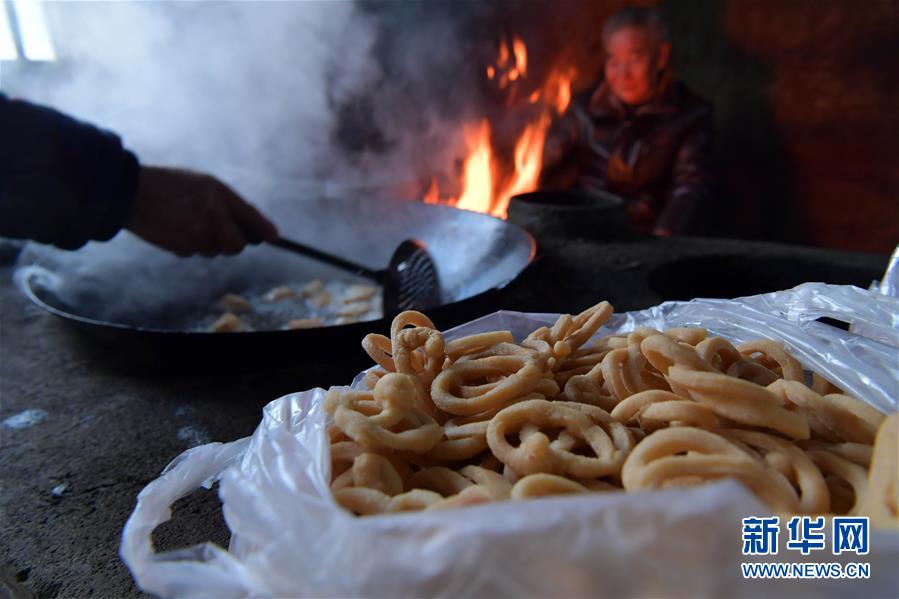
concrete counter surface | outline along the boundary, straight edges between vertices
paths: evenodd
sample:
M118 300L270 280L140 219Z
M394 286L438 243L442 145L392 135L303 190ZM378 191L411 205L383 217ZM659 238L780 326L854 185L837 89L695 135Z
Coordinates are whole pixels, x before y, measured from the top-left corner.
M644 309L668 300L688 300L699 297L734 298L785 289L807 282L851 284L866 288L883 274L888 262L887 256L742 240L693 238L642 238L604 243L581 239L538 238L538 256L523 274L508 286L505 303L505 308L539 312L559 312L580 310L606 299L620 312Z
M7 588L42 597L110 596L128 597L141 595L118 555L121 531L141 489L156 477L171 460L189 447L215 441L228 442L251 434L260 421L262 406L282 395L307 388L348 382L353 373L328 365L304 365L303 372L282 372L210 377L133 376L109 370L85 354L66 323L29 303L10 282L11 268L0 268L0 515L0 556ZM176 503L175 518L154 533L158 549L173 549L211 540L227 547L229 536L215 491L202 490Z

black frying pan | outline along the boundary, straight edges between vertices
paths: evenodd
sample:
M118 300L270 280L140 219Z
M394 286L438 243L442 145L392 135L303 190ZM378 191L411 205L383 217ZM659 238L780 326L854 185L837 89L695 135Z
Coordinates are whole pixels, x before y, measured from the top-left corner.
M199 312L207 311L224 292L285 284L313 278L346 279L348 275L321 264L265 245L249 248L237 257L179 259L124 233L104 244L91 244L73 253L29 244L20 258L17 278L23 293L39 306L69 322L122 365L195 371L278 368L311 360L335 360L359 356L361 339L367 332L388 332L387 319L307 330L212 333L189 330ZM428 312L438 327L447 328L497 309L502 288L518 276L535 256L535 243L530 234L513 224L485 215L411 201L372 199L290 199L269 202L265 208L284 234L374 268L384 267L397 243L412 236L425 242L437 265L442 285L442 305Z

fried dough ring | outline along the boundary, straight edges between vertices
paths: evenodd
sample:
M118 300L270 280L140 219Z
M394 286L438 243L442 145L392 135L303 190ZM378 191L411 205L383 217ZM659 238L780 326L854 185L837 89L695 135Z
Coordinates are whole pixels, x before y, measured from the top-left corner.
M408 310L400 313L394 318L391 324L390 335L391 344L395 347L398 333L408 327L422 327L437 330L432 321L424 314L420 312L412 310Z
M360 401L368 392L346 392L339 399L334 415L335 424L359 444L369 449L388 448L422 453L432 449L442 436L442 429L432 417L422 410L413 407L417 393L416 384L411 376L390 372L380 380L373 391L374 401ZM407 430L395 431L390 429L402 424ZM381 411L374 413L365 413L373 408Z
M429 386L433 380L441 370L446 359L444 338L440 331L423 327L416 327L399 331L393 349L393 360L397 372L417 376L425 386ZM420 367L414 363L421 362ZM417 360L413 360L413 356L417 356Z
M695 347L701 342L707 338L709 332L705 329L696 327L675 327L664 330L664 333L676 341Z
M358 515L376 515L376 514L424 510L444 499L440 494L423 489L413 489L407 492L391 497L375 489L350 487L334 491L335 500L344 508Z
M776 511L795 512L799 504L798 496L786 478L777 471L765 468L755 459L726 439L712 432L690 427L676 427L655 431L639 443L624 463L621 476L624 487L627 491L667 487L687 481L691 483L732 477L738 480L770 507Z
M647 372L648 362L642 354L640 341L644 340L641 334L631 333L628 349L618 349L610 351L604 358L601 364L604 384L614 398L619 402L634 394L651 389L667 389L668 385L662 379ZM658 332L649 337L662 336Z
M388 495L380 491L373 489L361 487L349 487L335 490L333 494L336 501L340 506L358 515L372 515L384 513L387 509L391 499Z
M522 342L523 346L535 349L556 359L553 365L557 367L573 352L579 349L612 315L612 306L607 302L603 301L585 310L576 316L565 314L561 315L551 329L541 327L534 331Z
M404 485L400 476L390 461L382 456L372 453L364 453L355 458L352 469L353 486L371 488L382 492L389 496L393 496L402 493Z
M869 431L873 431L872 441L887 416L872 406L849 395L840 393L832 393L824 396L824 398L839 406L848 412L852 413L855 417L860 419L866 424Z
M716 372L691 370L680 366L671 366L668 371L668 377L672 384L684 390L690 398L708 406L719 416L741 424L771 429L794 439L809 439L809 425L805 417L784 408L782 399L764 387Z
M801 364L786 351L781 344L770 340L760 339L743 343L737 346L738 351L746 357L769 368L785 380L804 381L804 374Z
M425 489L436 492L445 497L455 495L474 483L452 469L441 466L436 466L422 469L411 476L408 482L409 486L413 488Z
M388 373L379 380L372 391L340 391L333 389L326 394L325 407L327 412L335 415L335 423L346 433L347 431L336 420L336 413L341 407L364 415L373 424L388 428L398 425L415 405L417 401L418 392L412 378L408 376L395 373Z
M864 499L868 484L868 472L862 467L838 456L830 452L824 451L811 450L806 452L824 476L832 475L844 481L850 485L855 495L855 500L850 513L856 513Z
M707 429L715 429L720 422L712 409L707 406L691 400L685 400L680 396L670 392L659 390L648 390L633 395L621 402L612 410L611 415L619 421L629 424L639 423L641 427L648 432L670 425L684 425Z
M369 390L373 390L378 381L388 372L384 368L378 367L366 372L362 380L362 384Z
M592 478L618 473L626 453L614 445L612 437L586 414L578 409L553 405L560 402L550 402L542 400L530 400L507 407L495 416L490 422L487 435L488 444L495 455L517 473L525 475L540 472L571 475L582 478ZM551 441L542 431L529 434L523 429L527 424L564 429L558 439ZM569 447L573 443L583 443L594 452L595 457L573 454ZM519 447L512 447L504 437L515 430L522 431ZM583 404L569 404L583 407L590 407Z
M876 436L872 461L868 477L867 489L858 508L858 513L870 517L875 526L896 528L899 524L899 465L896 460L899 453L899 414L894 413L883 421Z
M453 439L445 439L440 441L431 449L424 455L429 462L438 461L460 461L472 458L480 454L488 447L486 435L472 435L465 437L461 437Z
M560 363L555 372L555 379L563 388L571 378L575 376L587 374L598 364L600 364L605 356L610 350L606 349L587 348L574 351Z
M506 406L500 408L496 408L483 412L469 416L456 416L449 419L444 423L444 433L447 439L461 439L471 437L481 437L486 438L487 430L490 420L494 416ZM509 405L533 399L546 399L540 394L533 392L516 399Z
M467 416L504 406L515 399L533 391L543 377L543 360L522 356L494 356L487 358L480 358L456 362L448 367L436 377L431 386L431 399L439 409L454 415ZM475 385L471 384L492 376L503 377L498 382Z
M396 372L396 370L392 355L392 345L390 339L381 334L370 333L363 338L362 345L365 352L383 369L388 372Z
M446 509L452 509L487 503L494 501L493 497L490 490L480 485L470 485L456 494L445 498L430 505L426 508L428 511Z
M330 445L331 471L332 480L352 468L353 463L358 456L368 451L353 441L344 441L334 442L332 441Z
M487 489L490 493L494 500L502 500L509 499L512 486L501 474L487 468L473 465L468 465L461 469L459 473L474 483Z
M821 375L813 371L812 376L812 383L811 387L817 394L824 395L834 393L840 394L844 393L843 390L830 382Z
M726 371L727 375L745 380L765 387L781 378L777 374L759 363L744 358L732 364Z
M671 366L677 365L688 368L692 370L710 372L718 372L713 366L704 360L690 347L684 345L665 335L654 335L648 337L641 342L641 349L648 362L666 377Z
M616 449L624 454L624 457L631 452L635 444L633 436L629 428L615 418L608 412L599 407L583 403L562 401L553 401L553 405L578 411L586 415L595 425L600 426L611 439Z
M730 342L723 338L719 337L711 337L703 340L695 346L695 351L700 358L709 363L720 372L727 373L729 368L734 364L744 359L742 354Z
M409 511L421 511L442 500L444 498L438 493L423 489L414 489L390 498L387 503L385 511L389 513Z
M501 356L518 356L526 358L538 357L542 353L532 348L508 342L500 342L475 352L470 353L460 357L458 361L465 361L474 359Z
M884 416L869 406L844 395L835 395L821 396L800 382L779 379L767 387L768 390L786 401L788 405L807 419L812 430L821 439L831 442L855 442L869 445L873 443L878 425Z
M634 381L641 391L648 389L658 389L667 390L669 387L660 372L651 366L642 352L641 342L650 336L663 335L659 331L646 327L637 329L628 335L628 359L626 365L629 380Z
M603 351L607 352L616 349L627 348L627 334L623 335L611 335L600 338L592 345L592 349L599 351Z
M351 464L350 468L346 469L339 475L333 477L330 486L332 492L345 488L349 488L353 487L353 474Z
M598 363L588 373L571 377L566 383L562 396L566 401L582 403L597 406L607 411L611 411L619 401L606 389L602 363Z
M566 494L576 494L589 493L590 489L583 485L568 478L552 474L542 473L535 473L523 477L511 487L510 495L512 499L518 500Z
M385 447L393 449L421 453L431 450L439 441L442 431L439 425L428 415L424 411L416 410L410 411L404 418L402 423L408 426L407 430L395 432L371 422L358 412L339 407L335 415L335 422L351 437L361 445L370 449L377 449Z
M799 512L811 514L828 512L830 508L830 498L828 488L821 473L809 457L792 442L761 432L736 429L723 429L715 432L730 440L737 440L756 450L761 450L763 459L769 466L778 470L792 482L799 490Z
M494 331L476 334L446 342L445 352L450 361L454 362L465 355L481 351L500 343L514 343L514 339L510 331Z
M829 443L812 440L803 443L802 448L807 451L824 451L832 453L840 457L865 468L870 468L873 455L873 447L869 445L858 443Z
M566 342L572 351L579 349L583 344L595 334L597 330L607 322L612 315L613 310L611 305L608 301L603 301L585 310L573 318L573 325L564 338L559 340Z

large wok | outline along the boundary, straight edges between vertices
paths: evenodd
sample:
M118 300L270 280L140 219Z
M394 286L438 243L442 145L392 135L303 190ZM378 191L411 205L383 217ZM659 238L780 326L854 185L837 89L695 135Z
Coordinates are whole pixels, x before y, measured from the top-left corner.
M315 278L352 280L352 276L302 257L265 245L249 248L236 257L178 259L124 232L108 243L92 243L73 253L30 244L21 255L16 276L23 293L37 305L73 324L91 342L88 346L119 366L204 371L275 368L326 360L357 360L361 354L360 341L367 332L388 332L387 319L305 330L210 333L191 329L199 312L206 311L227 291L238 292L250 287L273 286ZM481 214L417 202L364 198L295 198L269 201L265 207L284 235L373 268L384 268L399 241L412 237L424 241L435 259L441 281L442 305L427 312L439 327L449 327L497 309L501 289L519 275L535 256L535 243L530 234L513 224Z

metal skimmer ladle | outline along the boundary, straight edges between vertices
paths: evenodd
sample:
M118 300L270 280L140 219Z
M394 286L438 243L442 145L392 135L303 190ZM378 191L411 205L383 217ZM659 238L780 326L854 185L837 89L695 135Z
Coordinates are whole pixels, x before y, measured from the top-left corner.
M291 240L280 237L271 245L324 262L335 267L375 281L382 286L384 315L389 318L403 310L421 310L438 306L441 302L440 287L436 267L423 242L412 239L404 240L395 250L387 268L380 270L372 270L368 268Z

